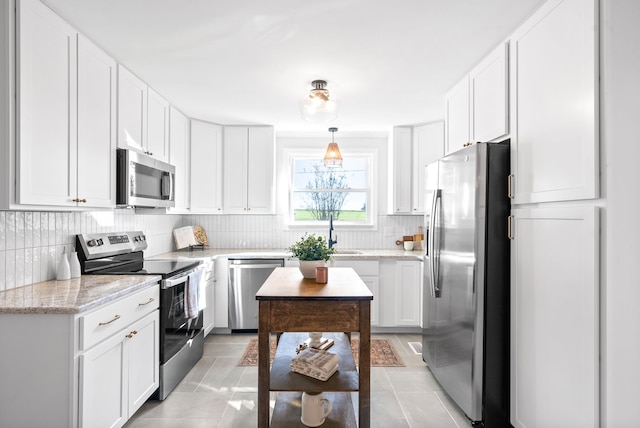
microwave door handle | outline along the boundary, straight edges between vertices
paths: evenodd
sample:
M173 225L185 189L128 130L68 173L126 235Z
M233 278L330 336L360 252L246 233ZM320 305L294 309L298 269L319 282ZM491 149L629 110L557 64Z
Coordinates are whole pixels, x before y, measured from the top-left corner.
M161 199L165 200L170 198L173 185L171 177L171 174L168 172L163 172L161 182Z

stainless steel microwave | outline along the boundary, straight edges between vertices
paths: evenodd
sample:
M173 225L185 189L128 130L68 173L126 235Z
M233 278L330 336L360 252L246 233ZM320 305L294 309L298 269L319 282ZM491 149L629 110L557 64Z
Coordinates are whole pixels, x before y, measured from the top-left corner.
M147 155L124 149L117 149L117 162L116 205L121 206L148 207L175 207L175 166L155 159Z

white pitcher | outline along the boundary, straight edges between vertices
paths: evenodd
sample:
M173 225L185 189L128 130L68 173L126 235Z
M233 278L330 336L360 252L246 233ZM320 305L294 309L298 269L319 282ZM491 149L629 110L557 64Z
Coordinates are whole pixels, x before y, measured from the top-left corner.
M322 392L317 393L307 392L303 392L302 397L302 411L301 422L305 425L311 427L316 427L321 425L325 422L325 418L329 415L332 410L332 405L330 401L323 396Z

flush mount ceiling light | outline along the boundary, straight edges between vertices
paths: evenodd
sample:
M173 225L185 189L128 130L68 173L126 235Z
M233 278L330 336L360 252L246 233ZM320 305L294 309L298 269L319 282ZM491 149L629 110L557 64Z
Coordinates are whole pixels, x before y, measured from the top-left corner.
M337 143L335 143L334 138L334 133L338 131L338 128L333 127L328 129L332 134L332 142L330 142L325 153L324 159L323 159L325 167L342 167L343 160Z
M330 94L325 80L315 80L311 82L312 88L303 101L301 111L303 119L313 122L322 122L335 119L337 116L337 105L335 99Z

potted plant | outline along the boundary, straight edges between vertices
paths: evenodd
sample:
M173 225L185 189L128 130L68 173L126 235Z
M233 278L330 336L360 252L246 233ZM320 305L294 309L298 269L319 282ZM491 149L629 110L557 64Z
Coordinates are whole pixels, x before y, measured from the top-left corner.
M294 257L298 258L300 262L300 270L304 277L312 279L316 277L315 272L315 268L319 266L326 266L326 262L330 260L336 249L329 248L328 242L323 236L319 236L312 234L305 233L305 235L287 249Z

